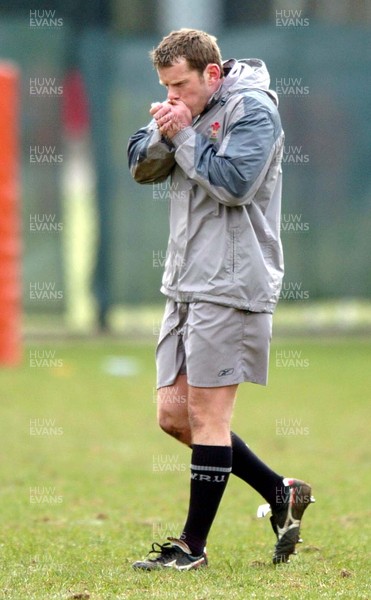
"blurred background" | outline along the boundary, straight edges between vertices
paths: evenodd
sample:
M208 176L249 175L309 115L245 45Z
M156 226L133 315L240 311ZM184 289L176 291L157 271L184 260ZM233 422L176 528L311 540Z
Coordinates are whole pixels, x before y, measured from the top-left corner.
M286 272L275 324L283 332L335 330L369 332L371 328L371 273L370 264L371 198L370 139L371 55L370 51L371 3L366 0L285 0L76 0L37 2L25 0L2 0L0 10L0 62L16 64L19 74L19 151L21 186L19 210L22 222L22 330L25 337L36 333L156 335L164 300L159 291L168 235L167 185L139 186L131 178L127 168L126 147L129 136L149 121L149 103L165 98L147 54L171 28L194 27L216 34L224 58L260 57L266 62L271 75L271 87L278 92L285 135L282 227Z

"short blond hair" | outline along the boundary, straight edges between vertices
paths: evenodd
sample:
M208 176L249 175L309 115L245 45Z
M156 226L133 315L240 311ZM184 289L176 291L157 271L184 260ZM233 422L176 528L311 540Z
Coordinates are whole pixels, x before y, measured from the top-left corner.
M150 56L156 69L172 66L182 58L186 59L189 66L192 70L196 70L202 75L207 65L211 63L216 64L220 67L221 73L221 77L223 72L221 55L220 50L217 44L217 38L201 30L183 28L172 32L163 38L159 45L150 52Z

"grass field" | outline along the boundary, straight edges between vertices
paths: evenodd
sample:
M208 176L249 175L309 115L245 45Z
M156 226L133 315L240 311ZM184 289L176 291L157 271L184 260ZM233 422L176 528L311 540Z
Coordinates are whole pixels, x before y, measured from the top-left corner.
M20 600L78 599L187 599L191 600L291 598L370 598L370 439L371 341L364 339L276 339L271 351L270 386L240 386L233 427L265 461L284 475L310 480L317 502L307 510L302 527L303 542L289 565L272 566L271 560L274 538L268 518L256 520L256 508L263 500L242 482L232 476L208 541L209 569L190 573L137 573L131 569L131 562L146 555L153 540L161 542L169 535L179 535L187 507L190 452L158 430L155 421L153 344L99 339L92 341L37 342L26 347L23 367L0 371L1 415L1 563L0 598Z

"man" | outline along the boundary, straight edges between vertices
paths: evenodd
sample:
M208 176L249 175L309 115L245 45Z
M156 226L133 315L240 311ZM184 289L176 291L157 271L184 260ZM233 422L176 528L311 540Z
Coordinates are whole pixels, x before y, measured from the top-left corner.
M255 59L222 61L215 37L199 30L181 29L166 36L151 54L161 84L167 89L167 100L151 105L152 121L129 139L129 165L134 178L139 183L161 182L170 177L170 234L161 291L168 297L157 349L158 421L163 430L192 448L189 513L179 539L169 538L169 542L152 547L153 556L133 564L135 568L149 570L160 568L191 569L207 565L205 546L207 537L231 472L248 483L265 498L272 512L271 523L277 538L273 558L274 563L287 562L298 541L301 517L311 500L311 486L299 480L284 479L264 464L229 427L238 384L247 381L266 385L273 312L279 297L283 272L283 262L280 238L281 164L284 137L278 112L276 94L269 90L269 76L263 61Z

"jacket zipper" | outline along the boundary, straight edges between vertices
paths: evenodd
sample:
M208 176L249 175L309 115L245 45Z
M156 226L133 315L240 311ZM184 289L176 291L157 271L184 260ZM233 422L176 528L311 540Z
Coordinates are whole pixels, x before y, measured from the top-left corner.
M235 271L235 232L236 231L232 230L232 272L234 275Z

